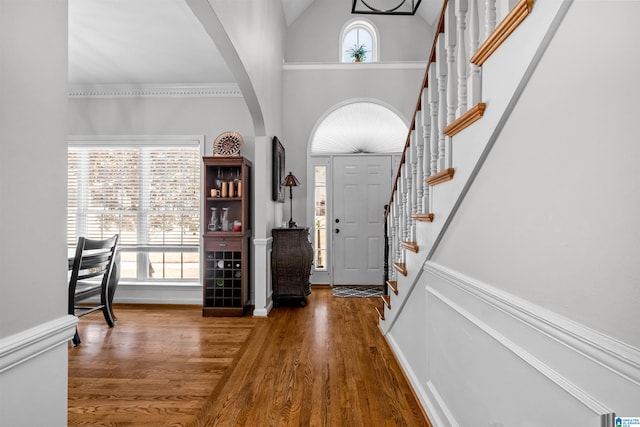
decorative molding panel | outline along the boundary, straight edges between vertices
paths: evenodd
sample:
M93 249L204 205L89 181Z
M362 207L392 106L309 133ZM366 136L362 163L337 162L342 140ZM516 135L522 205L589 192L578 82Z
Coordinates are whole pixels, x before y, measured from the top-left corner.
M0 374L16 366L42 354L60 345L65 344L73 337L78 320L75 316L67 315L15 334L0 339Z
M70 85L69 90L69 98L129 98L152 97L221 97L225 98L232 97L242 97L242 93L236 84L213 84L195 85L191 84L163 85L160 84L120 85Z
M608 367L617 374L631 381L640 386L640 350L625 344L621 342L526 301L522 300L433 262L429 260L424 267L424 271L442 277L462 290L495 307L546 335L566 344L600 364Z
M531 385L530 395L548 396L553 393L562 399L567 408L558 407L567 415L571 413L593 420L607 417L612 413L628 413L637 407L640 396L640 350L536 305L433 262L429 261L425 265L421 281L425 286L426 296L431 302L427 324L445 325L455 331L463 325L474 325L474 343L481 346L485 356L478 354L473 357L483 358L488 354L494 355L483 367L497 376L505 359L511 366L510 375L518 375ZM457 350L465 335L451 348L440 348L434 351L447 354ZM430 354L431 371L438 373L438 363ZM446 387L441 379L432 381L440 387ZM494 360L496 353L505 358L502 362ZM457 338L450 334L448 342L455 343ZM468 376L478 375L478 371L469 371ZM514 411L520 403L513 402ZM434 315L434 307L441 307Z

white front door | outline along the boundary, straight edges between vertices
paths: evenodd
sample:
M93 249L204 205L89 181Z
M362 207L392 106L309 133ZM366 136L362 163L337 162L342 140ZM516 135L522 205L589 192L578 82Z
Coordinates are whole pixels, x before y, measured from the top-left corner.
M333 231L332 235L333 259L333 285L382 285L384 269L384 205L389 202L392 177L391 156L379 155L355 155L353 156L335 156L333 162Z

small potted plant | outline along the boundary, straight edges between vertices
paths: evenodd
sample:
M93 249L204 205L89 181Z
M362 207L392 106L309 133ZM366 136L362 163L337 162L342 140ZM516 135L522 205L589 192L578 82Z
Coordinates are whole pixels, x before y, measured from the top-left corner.
M353 62L361 62L365 60L366 58L366 51L364 43L360 45L354 44L354 46L346 51L350 56L352 58Z

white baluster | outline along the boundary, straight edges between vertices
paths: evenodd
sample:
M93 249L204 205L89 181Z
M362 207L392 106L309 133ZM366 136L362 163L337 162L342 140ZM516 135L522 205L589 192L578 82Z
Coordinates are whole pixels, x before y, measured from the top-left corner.
M424 130L422 123L422 111L420 110L416 112L415 121L415 129L416 137L415 141L416 147L416 165L417 169L415 178L416 192L416 212L420 213L424 213L423 207L422 202L423 204L424 191L425 185L423 172L424 156L424 140L423 136Z
M446 97L447 81L447 72L445 48L445 41L441 34L436 44L437 46L437 58L438 92L439 96L438 103L438 130L439 134L438 153L438 172L439 172L445 169L445 135L443 132L447 124L447 101Z
M410 134L410 139L409 150L410 154L409 159L410 159L409 188L409 195L410 213L409 217L410 231L410 242L416 242L415 221L414 215L417 213L417 161L416 132L414 129Z
M400 243L408 241L407 213L407 193L406 170L406 160L400 167L401 172L400 175L401 190L400 209L401 214L400 217L400 228L401 232L400 237ZM405 251L401 244L400 251L400 262L405 263Z
M422 168L423 172L421 181L423 186L423 195L421 203L423 213L430 213L429 200L430 187L423 181L430 176L430 171L432 159L431 146L431 119L430 112L431 106L429 102L429 93L428 88L424 88L422 92L421 101L422 106L420 123L421 122L423 130L422 134L423 138L423 159Z
M394 215L393 213L394 227L394 262L400 262L400 253L401 255L400 242L401 238L400 237L400 217L401 215L399 207L399 200L401 196L398 187L395 194L393 203L393 207Z
M393 262L395 261L394 252L395 248L394 243L393 216L394 216L393 202L390 203L387 218L387 228L388 238L387 242L388 248L387 260L388 270L387 274L388 280L393 281L395 277L395 270L393 267Z
M455 5L456 1L449 1L445 15L445 33L444 33L446 45L447 81L447 114L446 125L451 123L456 119L457 97L456 59L455 55L457 39L456 34L456 24Z
M456 0L457 32L457 37L458 41L457 46L457 56L458 86L458 107L456 113L456 117L459 117L465 113L468 109L467 100L467 74L469 59L467 56L465 43L466 17L468 6L467 0Z
M412 204L413 183L412 166L412 159L413 155L411 146L412 144L412 136L413 131L411 131L409 138L409 144L406 149L406 157L405 161L406 173L406 217L407 225L406 242L412 241L412 230L413 226L412 209L413 209Z
M410 214L409 198L408 191L408 178L407 165L406 160L402 166L401 180L402 184L402 225L403 234L402 235L402 241L405 242L409 241L409 223L408 218Z
M437 63L431 63L429 69L429 78L428 97L430 108L430 123L431 127L430 132L430 150L431 152L430 171L427 177L437 173L439 161L439 125L438 121L439 103L439 94L437 76Z
M402 243L404 240L404 229L405 231L404 222L404 212L405 208L404 199L404 188L405 186L403 174L403 166L401 163L400 168L400 172L398 182L398 212L399 222L398 235L399 243Z
M469 13L469 44L470 56L474 55L478 49L479 45L479 19L478 0L470 0ZM481 100L481 68L474 64L470 64L469 88L469 104L473 106L477 105Z
M447 97L447 117L445 126L455 121L457 105L457 84L456 59L455 54L457 41L456 34L456 23L455 6L456 1L449 1L447 9L445 12L445 35L446 45L447 67L447 87L446 91ZM445 151L446 160L444 168L452 167L452 146L450 137L445 137L446 146Z
M485 35L484 40L486 40L495 28L496 24L496 0L485 0Z

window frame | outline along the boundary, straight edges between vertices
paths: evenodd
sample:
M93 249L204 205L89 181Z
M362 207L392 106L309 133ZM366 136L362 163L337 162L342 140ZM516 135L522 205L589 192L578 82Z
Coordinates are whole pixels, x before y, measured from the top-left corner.
M140 284L195 284L200 283L202 271L201 235L202 225L202 169L201 164L198 169L198 200L197 213L199 217L199 227L197 243L193 245L177 245L173 244L155 245L139 243L135 245L129 245L119 242L119 251L124 252L137 252L137 265L136 278L122 278L121 282ZM95 135L88 136L78 135L68 137L68 148L76 147L81 148L96 148L103 147L107 148L130 147L137 149L148 147L156 148L181 146L198 148L198 156L200 160L204 154L204 135ZM149 255L155 252L159 252L165 254L171 252L179 252L183 253L192 252L198 254L198 278L150 278L147 269ZM87 235L87 222L79 215L80 221L75 222L75 235ZM82 209L80 205L88 203L87 194L79 194L78 209ZM141 212L138 212L137 228L140 235L140 222ZM139 191L147 187L149 183L141 182Z
M347 22L341 29L339 41L339 63L350 63L349 61L345 61L344 56L345 51L349 49L352 46L345 46L345 38L352 30L360 28L368 32L371 36L373 46L371 46L371 57L370 61L364 61L367 62L379 62L380 53L379 44L379 34L377 29L372 22L362 18L356 18Z

